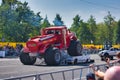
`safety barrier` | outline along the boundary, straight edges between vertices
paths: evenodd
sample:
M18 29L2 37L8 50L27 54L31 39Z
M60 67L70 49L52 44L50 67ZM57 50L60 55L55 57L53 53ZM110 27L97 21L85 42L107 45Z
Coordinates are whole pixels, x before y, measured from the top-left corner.
M89 66L88 66L81 68L77 68L73 69L65 70L58 71L45 73L35 74L18 77L15 77L3 79L4 80L86 80L86 74L90 72L92 72L92 71ZM95 68L98 68L102 71L106 71L107 67L106 69L106 64L101 64L103 65L95 65ZM110 64L113 65L119 65L117 64Z
M15 46L18 44L23 44L21 45L25 46L25 43L23 42L0 42L0 46L4 46L9 44L9 46L17 47Z

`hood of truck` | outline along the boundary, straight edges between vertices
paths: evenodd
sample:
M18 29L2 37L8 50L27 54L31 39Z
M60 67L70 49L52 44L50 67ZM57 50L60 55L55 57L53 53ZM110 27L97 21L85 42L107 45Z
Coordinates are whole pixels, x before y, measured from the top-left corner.
M33 38L32 38L28 41L27 41L26 45L30 52L38 52L41 47L43 47L44 44L45 46L45 44L50 42L48 41L54 37L55 36L51 34L49 35L38 36Z
M49 35L40 36L40 37L39 41L43 41L51 38L55 36L53 34L49 34Z

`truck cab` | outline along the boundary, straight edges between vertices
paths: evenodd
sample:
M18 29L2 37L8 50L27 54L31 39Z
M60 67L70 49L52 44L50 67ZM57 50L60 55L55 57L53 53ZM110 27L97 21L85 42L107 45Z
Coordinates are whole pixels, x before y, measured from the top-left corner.
M54 27L42 29L41 34L44 35L48 35L52 34L56 37L56 41L53 42L55 42L55 46L57 46L60 48L66 48L67 49L70 44L71 39L75 38L73 39L76 40L77 40L76 35L72 32L69 31L71 30L66 30L68 29L64 26L65 27L61 26L63 27L58 26L60 27ZM59 45L60 45L61 46L59 46Z

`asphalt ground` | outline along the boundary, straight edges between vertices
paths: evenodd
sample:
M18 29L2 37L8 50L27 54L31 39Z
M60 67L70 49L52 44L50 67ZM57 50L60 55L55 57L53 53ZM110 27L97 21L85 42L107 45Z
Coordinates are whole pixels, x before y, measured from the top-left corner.
M18 57L14 57L14 58L9 57L7 58L0 58L0 79L13 77L20 76L28 75L33 74L37 74L41 73L50 72L64 70L79 68L89 66L90 63L82 64L73 65L69 65L53 66L47 66L43 63L42 65L41 63L42 61L38 59L37 60L35 64L36 65L23 65L20 61ZM105 64L105 62L100 60L100 57L96 54L91 54L90 56L92 57L90 58L95 60L94 64L96 65ZM88 72L86 69L83 74L89 73ZM69 73L66 75L70 75Z

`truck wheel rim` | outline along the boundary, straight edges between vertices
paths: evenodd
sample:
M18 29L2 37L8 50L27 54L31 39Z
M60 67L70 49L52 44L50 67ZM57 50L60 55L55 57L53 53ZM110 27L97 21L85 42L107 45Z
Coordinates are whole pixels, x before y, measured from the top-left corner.
M55 61L58 62L60 61L60 53L57 52L55 55Z

